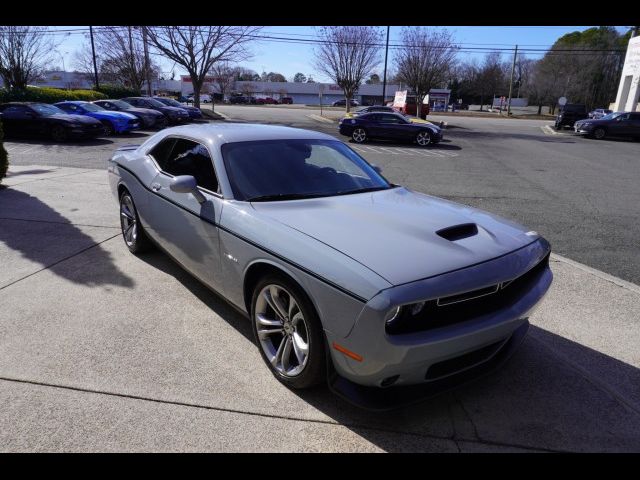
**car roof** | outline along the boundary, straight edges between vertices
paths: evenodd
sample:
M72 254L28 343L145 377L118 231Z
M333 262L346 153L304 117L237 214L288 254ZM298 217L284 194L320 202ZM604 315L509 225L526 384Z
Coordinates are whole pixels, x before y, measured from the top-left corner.
M182 135L203 141L210 144L219 145L227 143L268 140L291 139L313 139L338 141L334 136L310 130L276 125L271 125L243 123L209 123L211 124L187 125L174 127L162 131L169 135Z
M77 104L77 105L90 103L91 102L83 101L72 101L66 100L68 101L63 101L54 103L54 105L59 104Z

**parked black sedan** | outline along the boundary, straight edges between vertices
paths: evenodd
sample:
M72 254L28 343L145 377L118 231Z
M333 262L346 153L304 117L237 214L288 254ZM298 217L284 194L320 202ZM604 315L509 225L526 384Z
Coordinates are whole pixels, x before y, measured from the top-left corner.
M166 105L153 98L147 97L127 97L122 99L124 101L135 107L152 109L162 113L167 117L169 123L174 124L184 123L189 120L189 114L185 109Z
M168 119L164 114L155 110L146 108L137 108L126 102L121 100L107 99L109 100L99 100L91 102L107 110L124 112L129 113L137 117L141 121L143 128L157 128L161 129L168 126Z
M443 137L442 130L436 125L429 123L414 123L398 113L375 112L361 115L351 118L343 118L339 124L339 130L342 135L349 136L357 143L362 143L371 138L400 141L413 141L422 146L438 143Z
M184 109L188 112L190 119L202 119L203 117L202 111L198 107L184 105L180 103L174 99L165 97L152 97L156 100L162 103L167 106L170 106Z
M57 142L62 142L72 138L94 138L104 134L104 127L100 121L89 116L68 114L57 107L43 103L29 102L10 102L0 105L4 132L6 136L31 136L48 137Z
M575 132L580 134L598 139L603 139L606 137L630 137L636 139L640 139L640 113L636 112L615 112L598 119L589 119L577 121L574 126Z

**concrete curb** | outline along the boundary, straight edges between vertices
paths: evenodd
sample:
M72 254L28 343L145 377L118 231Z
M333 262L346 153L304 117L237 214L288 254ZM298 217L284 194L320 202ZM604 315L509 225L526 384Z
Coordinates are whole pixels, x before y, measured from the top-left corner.
M311 115L306 115L307 117L312 119L318 121L325 123L335 123L335 121L315 114L309 114Z
M575 261L552 252L550 259L553 261L564 263L579 269L597 277L638 294L640 294L640 286L611 275Z

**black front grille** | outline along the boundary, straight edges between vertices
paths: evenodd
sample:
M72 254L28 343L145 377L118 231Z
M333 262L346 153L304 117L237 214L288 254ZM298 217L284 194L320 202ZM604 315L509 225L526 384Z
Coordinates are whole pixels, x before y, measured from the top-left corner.
M439 299L435 299L426 302L422 310L415 316L411 316L407 308L403 308L398 318L386 326L387 333L392 335L410 333L429 330L467 321L507 308L523 297L535 284L548 266L549 260L549 253L545 258L524 274L509 282L505 282L501 285L493 286ZM454 303L446 302L453 300L457 299ZM492 290L496 293L486 293ZM439 300L445 303L438 304ZM483 296L477 296L480 292ZM464 297L475 297L468 299Z
M500 341L470 352L454 358L433 364L428 369L425 376L425 380L433 380L456 373L474 366L491 358L499 349L503 345L504 340Z

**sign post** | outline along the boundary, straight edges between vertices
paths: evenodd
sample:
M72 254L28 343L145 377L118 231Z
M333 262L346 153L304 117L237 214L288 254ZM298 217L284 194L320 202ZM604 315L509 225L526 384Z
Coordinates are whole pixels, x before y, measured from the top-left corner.
M320 108L321 116L323 116L323 100L324 84L320 83L322 84L319 84L319 96Z

